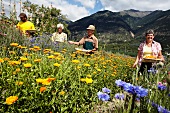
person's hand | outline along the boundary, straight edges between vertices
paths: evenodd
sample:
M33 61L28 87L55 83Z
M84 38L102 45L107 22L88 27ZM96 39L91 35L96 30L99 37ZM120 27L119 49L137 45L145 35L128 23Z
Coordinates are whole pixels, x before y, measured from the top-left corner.
M134 63L132 67L135 68L136 68L137 64L138 63Z
M74 44L74 42L72 41L68 41L69 44Z

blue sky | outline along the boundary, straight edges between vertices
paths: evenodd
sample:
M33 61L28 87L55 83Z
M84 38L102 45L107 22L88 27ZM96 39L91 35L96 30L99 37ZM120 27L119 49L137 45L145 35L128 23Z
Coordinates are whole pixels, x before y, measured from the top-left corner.
M63 15L66 15L69 20L75 21L82 18L103 10L109 10L113 12L116 12L125 10L134 9L142 11L148 11L161 10L165 10L163 11L170 9L169 4L170 4L170 0L28 0L32 3L40 5L44 4L45 6L50 7L52 2L52 7L54 7L61 10ZM9 7L10 1L10 0L1 0L4 2L2 2L5 6L5 10L6 14L10 14L9 13L12 9ZM11 0L11 5L12 4L16 1L16 6L18 14L19 16L19 2L20 0ZM21 0L22 2L27 1L25 0ZM1 8L0 6L0 10L1 12Z

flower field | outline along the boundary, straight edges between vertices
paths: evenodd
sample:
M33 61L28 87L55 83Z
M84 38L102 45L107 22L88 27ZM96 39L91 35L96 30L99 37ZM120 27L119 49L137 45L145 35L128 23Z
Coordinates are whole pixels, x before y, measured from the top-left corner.
M22 35L8 23L2 21L0 25L1 29L0 34L1 41L0 52L0 113L28 113L32 112L47 113L82 113L86 112L93 113L99 113L103 112L110 113L163 113L170 113L170 97L169 86L170 82L169 63L169 55L166 56L166 61L164 66L157 65L157 68L149 70L147 74L139 77L137 73L138 68L136 69L132 68L135 59L129 56L107 52L101 49L93 54L87 54L74 50L75 47L66 43L59 44L55 43L55 44L50 41L50 35L44 34L31 38L27 38Z

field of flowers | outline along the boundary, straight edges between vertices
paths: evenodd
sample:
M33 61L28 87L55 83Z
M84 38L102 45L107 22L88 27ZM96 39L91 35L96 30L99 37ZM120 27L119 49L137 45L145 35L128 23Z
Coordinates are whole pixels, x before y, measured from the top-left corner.
M170 82L168 77L169 65L169 56L165 57L167 58L164 66L157 66L156 70L154 69L148 70L149 75L137 76L137 69L132 68L135 59L129 56L111 53L101 50L91 55L74 50L75 47L66 43L60 44L50 42L50 34L44 34L31 38L27 38L22 35L8 23L3 21L0 25L1 29L0 34L1 41L0 42L0 95L0 113L15 113L33 112L46 113L82 113L87 112L92 113L96 112L97 113L103 112L110 113L163 113L170 113L170 95L168 82Z

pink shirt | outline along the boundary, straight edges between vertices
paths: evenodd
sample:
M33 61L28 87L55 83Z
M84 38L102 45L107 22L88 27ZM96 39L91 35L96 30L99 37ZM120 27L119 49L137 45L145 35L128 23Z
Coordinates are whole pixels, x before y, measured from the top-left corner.
M151 47L153 56L156 56L157 57L159 53L162 49L161 44L155 41L154 42L153 40L152 45ZM146 44L146 41L142 42L144 43L141 43L139 47L138 46L138 50L140 51L139 61L139 64L141 64L143 57L143 49Z

